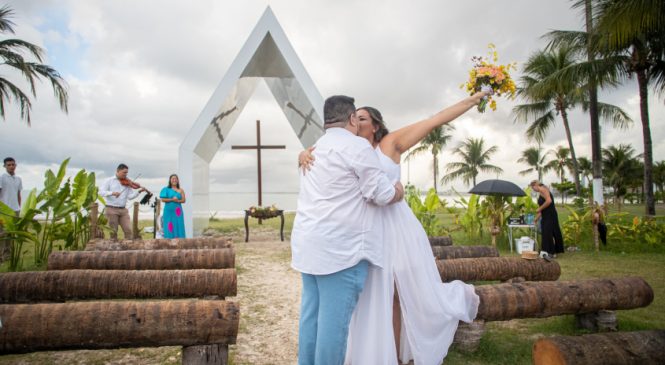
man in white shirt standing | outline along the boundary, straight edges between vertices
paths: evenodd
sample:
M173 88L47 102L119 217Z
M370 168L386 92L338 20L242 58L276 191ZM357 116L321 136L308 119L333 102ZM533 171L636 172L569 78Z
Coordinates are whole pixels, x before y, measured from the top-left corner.
M0 178L0 200L14 211L17 216L19 215L21 207L21 191L23 188L21 178L16 175L15 172L17 164L14 158L10 157L6 157L3 162L6 172ZM0 243L0 262L2 262L10 255L10 244L9 240L2 240Z
M133 239L128 210L126 207L127 201L136 198L140 192L145 190L143 187L136 191L130 186L130 182L127 177L128 173L128 166L122 163L117 168L115 176L107 180L100 188L99 195L105 198L106 203L105 212L111 231L111 239L117 239L118 223L122 227L125 239Z
M398 182L393 185L381 169L377 155L367 140L357 136L358 122L353 98L339 95L327 98L324 105L325 133L317 142L313 154L317 162L301 179L297 211L291 236L292 252L292 267L302 273L302 292L299 331L299 345L298 364L303 365L342 365L344 360L350 319L364 285L369 263L381 267L383 251L382 224L377 220L379 207L401 200L404 194L402 185Z

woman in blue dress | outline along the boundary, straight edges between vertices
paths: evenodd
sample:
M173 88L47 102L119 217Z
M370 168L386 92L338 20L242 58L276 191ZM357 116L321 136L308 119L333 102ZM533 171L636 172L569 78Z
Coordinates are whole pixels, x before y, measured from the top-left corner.
M182 204L186 202L185 192L179 187L179 179L176 174L172 174L169 178L169 182L168 186L163 188L160 193L160 199L164 202L163 215L163 226L164 238L185 238L185 230Z

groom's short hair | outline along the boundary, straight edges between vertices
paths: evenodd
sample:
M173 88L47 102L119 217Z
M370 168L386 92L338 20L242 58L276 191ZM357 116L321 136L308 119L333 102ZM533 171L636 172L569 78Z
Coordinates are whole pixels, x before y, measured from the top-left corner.
M354 98L342 95L335 95L326 99L324 105L324 116L325 124L342 123L346 124L348 122L349 118L356 110L354 102L355 102Z

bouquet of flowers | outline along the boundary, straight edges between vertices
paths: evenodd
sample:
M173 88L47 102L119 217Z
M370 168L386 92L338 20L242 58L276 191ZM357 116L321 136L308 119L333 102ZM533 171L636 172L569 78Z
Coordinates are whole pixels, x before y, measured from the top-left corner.
M506 95L510 99L514 98L516 91L516 86L514 81L511 77L509 71L516 70L516 63L512 63L504 65L497 65L498 59L498 54L494 45L490 43L489 47L489 58L480 57L476 56L472 57L473 67L469 72L469 79L466 83L461 85L460 88L464 88L472 95L480 91L493 91L493 94L483 98L478 107L479 112L484 112L488 104L493 111L496 110L496 101L494 97ZM490 58L493 63L488 62Z

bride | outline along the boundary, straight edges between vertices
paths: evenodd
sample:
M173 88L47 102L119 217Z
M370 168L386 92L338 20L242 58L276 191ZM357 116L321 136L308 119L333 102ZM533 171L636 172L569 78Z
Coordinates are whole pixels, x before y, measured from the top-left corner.
M370 266L367 279L351 321L345 363L354 365L371 364L398 364L398 351L400 361L406 365L411 359L418 365L439 365L445 357L452 342L459 321L472 322L477 313L479 299L472 286L459 281L442 284L426 233L406 202L401 202L382 208L385 243L384 267ZM356 111L359 122L359 136L364 137L374 146L384 172L394 181L399 181L401 155L423 139L435 128L450 122L476 105L487 92L479 92L441 111L429 118L404 127L389 133L378 110L371 107L362 107ZM315 162L311 152L313 147L300 153L299 160L304 172ZM393 327L393 299L396 287L402 319L397 318ZM394 328L400 328L399 333L393 333Z

